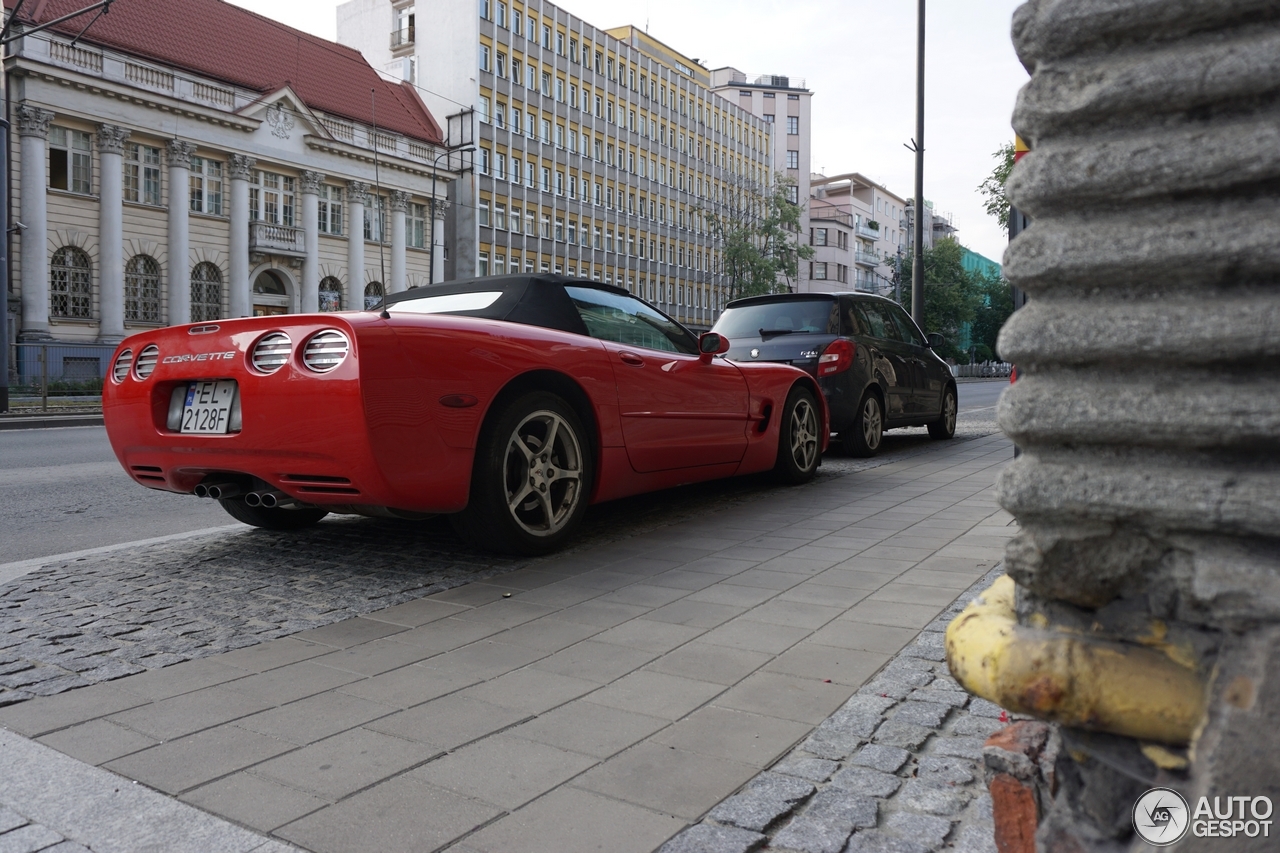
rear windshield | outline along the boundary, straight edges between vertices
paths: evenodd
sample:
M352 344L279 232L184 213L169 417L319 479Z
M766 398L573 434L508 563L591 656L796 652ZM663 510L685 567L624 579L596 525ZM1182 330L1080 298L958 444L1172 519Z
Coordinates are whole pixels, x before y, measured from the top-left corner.
M715 325L715 331L731 339L765 335L794 334L839 334L839 317L837 300L828 298L797 299L749 304L727 308Z

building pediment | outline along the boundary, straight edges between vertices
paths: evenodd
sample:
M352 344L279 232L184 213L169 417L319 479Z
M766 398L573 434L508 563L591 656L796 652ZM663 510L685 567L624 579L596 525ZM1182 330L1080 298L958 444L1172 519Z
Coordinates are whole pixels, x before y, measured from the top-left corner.
M260 132L266 132L282 140L295 140L311 134L331 139L332 135L324 126L320 120L288 85L287 85L260 98L238 111L242 117L256 119L263 123Z

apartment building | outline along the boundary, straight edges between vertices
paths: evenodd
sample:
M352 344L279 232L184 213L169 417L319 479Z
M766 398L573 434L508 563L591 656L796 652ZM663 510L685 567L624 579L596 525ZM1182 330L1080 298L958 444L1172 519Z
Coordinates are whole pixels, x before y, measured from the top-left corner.
M463 126L471 109L476 169L452 184L447 229L452 250L446 263L446 278L519 272L565 273L623 286L693 327L709 327L724 300L716 246L701 216L771 181L772 125L712 91L711 73L696 61L631 25L605 31L547 2L351 0L338 8L339 40L360 50L376 68L416 84L425 103L436 113L460 117L449 124Z
M794 184L789 189L789 201L801 207L798 238L810 233L809 211L811 162L812 94L806 87L804 79L772 74L748 74L732 67L723 67L711 71L712 90L741 108L774 126L771 160L775 171L789 178ZM824 280L811 284L809 264L801 263L792 288L798 292L827 289Z
M384 294L428 282L432 164L441 141L440 128L411 88L383 80L357 52L289 28L219 0L188 0L179 7L165 0L134 0L116 5L81 35L87 17L15 41L5 59L14 123L10 165L18 234L12 265L20 374L32 372L39 341L77 348L49 368L51 374L98 378L114 344L129 334L166 325L265 314L364 307ZM52 19L66 10L56 4L28 4L14 24L17 31ZM228 35L211 51L209 33Z
M812 279L831 281L834 276L842 286L834 289L852 288L872 292L887 292L892 286L893 265L887 259L909 255L907 212L908 202L881 185L857 172L831 176L813 174L810 179L813 195L810 201L810 239L815 248ZM841 256L852 272L842 280L838 280L839 268L832 275L831 264L841 262L828 257L832 252L817 252L818 240L829 240L830 236L818 230L834 227L830 224L838 213L847 218L848 244Z

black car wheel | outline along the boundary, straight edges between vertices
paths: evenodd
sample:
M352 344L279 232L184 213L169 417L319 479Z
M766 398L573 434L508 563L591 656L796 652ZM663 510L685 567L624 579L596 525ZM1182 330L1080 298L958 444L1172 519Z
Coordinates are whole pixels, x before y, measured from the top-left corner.
M783 483L797 485L812 479L820 462L821 455L820 432L821 417L815 398L810 390L801 385L792 389L785 404L780 425L779 451L774 471L776 477Z
M856 457L870 457L876 455L881 445L883 434L884 422L882 405L878 396L869 390L864 396L858 408L858 413L852 426L840 435L843 448L848 455Z
M321 508L307 507L294 509L277 507L249 506L240 497L230 499L219 499L219 503L227 513L240 522L264 529L281 531L296 530L314 525L329 514Z
M516 399L482 431L474 466L469 504L464 511L450 517L455 531L473 546L523 555L546 554L562 546L581 521L587 505L593 474L593 454L580 420L566 400L547 392L533 392Z
M949 387L944 391L942 404L939 417L928 424L929 435L934 439L943 440L952 438L955 432L958 408L956 391L953 387Z

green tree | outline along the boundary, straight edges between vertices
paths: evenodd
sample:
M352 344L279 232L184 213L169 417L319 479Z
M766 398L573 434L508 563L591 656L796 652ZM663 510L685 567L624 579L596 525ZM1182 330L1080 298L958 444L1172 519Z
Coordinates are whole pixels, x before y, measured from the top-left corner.
M957 346L962 325L966 323L974 323L984 302L984 294L978 277L966 270L962 263L963 249L954 238L946 238L923 250L925 295L925 333L938 332L946 338L946 344L938 353L944 357L960 359L966 355ZM912 280L912 257L904 257L902 264L902 303L907 312L911 311L911 288L905 284Z
M975 276L975 281L981 300L977 308L970 338L977 349L978 360L999 359L996 343L999 331L1013 311L1012 293L1008 282L997 276Z
M795 185L794 181L779 174L769 188L743 186L734 190L722 201L707 204L699 208L703 226L711 233L721 254L721 268L729 299L786 291L797 276L799 262L813 257L814 251L802 238L799 228L800 207L788 200L788 190Z
M1006 195L1006 184L1015 162L1015 145L1011 141L992 154L997 164L990 175L979 185L978 190L985 197L984 208L988 214L996 218L1003 229L1008 231L1010 215L1010 203Z

